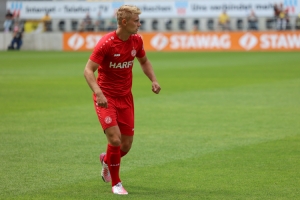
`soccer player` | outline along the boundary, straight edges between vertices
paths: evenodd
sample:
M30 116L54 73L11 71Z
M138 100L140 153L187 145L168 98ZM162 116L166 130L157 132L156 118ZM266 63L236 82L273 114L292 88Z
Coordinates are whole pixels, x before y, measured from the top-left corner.
M112 182L112 193L123 195L128 193L122 185L119 173L121 161L121 157L125 156L131 148L134 134L134 107L133 98L131 90L132 86L132 67L136 56L144 73L152 81L152 91L156 94L160 93L161 88L157 80L151 63L148 59L144 50L141 36L136 33L141 25L139 15L142 13L138 7L129 5L123 5L117 11L118 28L114 31L109 33L102 37L95 47L88 60L84 70L84 75L87 82L93 93L94 106L100 123L108 141L106 153L100 153L100 161L102 165L101 175L104 182ZM94 73L98 69L98 76L96 80Z

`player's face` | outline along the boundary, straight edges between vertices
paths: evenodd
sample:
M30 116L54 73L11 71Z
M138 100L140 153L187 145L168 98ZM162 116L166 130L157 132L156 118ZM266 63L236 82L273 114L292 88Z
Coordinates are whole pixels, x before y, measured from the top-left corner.
M138 14L133 14L131 19L128 22L126 26L127 31L132 34L136 34L137 33L139 28L141 25L140 21L139 16Z

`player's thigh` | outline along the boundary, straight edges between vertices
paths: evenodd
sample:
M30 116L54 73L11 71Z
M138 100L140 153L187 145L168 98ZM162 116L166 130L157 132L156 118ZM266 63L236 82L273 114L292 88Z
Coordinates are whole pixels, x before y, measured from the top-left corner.
M105 108L98 106L96 101L94 97L94 106L96 113L98 117L98 119L101 125L103 130L105 130L111 127L118 125L117 120L117 112L115 104L114 99L111 99L107 97L108 101L109 99L109 104L108 108Z
M133 136L134 134L134 107L132 95L130 94L123 98L121 102L120 101L121 108L117 110L118 119L117 120L120 130L122 135Z
M118 119L117 119L120 130L122 135L133 136L134 134L134 115L132 110L128 108L129 109L122 109L122 111L120 112L118 112Z

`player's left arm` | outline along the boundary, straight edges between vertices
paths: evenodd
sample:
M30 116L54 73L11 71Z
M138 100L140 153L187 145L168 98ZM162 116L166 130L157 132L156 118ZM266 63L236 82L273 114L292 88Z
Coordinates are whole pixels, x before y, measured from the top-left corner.
M157 80L151 63L145 55L144 57L140 58L137 57L138 60L142 69L145 74L152 82L152 91L157 94L160 92L161 88Z

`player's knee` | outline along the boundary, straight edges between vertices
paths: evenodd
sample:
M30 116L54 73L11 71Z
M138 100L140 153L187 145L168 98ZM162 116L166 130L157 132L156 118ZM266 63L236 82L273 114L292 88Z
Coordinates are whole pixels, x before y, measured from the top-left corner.
M120 138L116 137L111 137L113 138L109 138L109 143L114 146L120 146L121 145L121 141Z
M123 151L127 152L131 149L132 143L132 141L122 141L122 145L121 143L122 149Z

